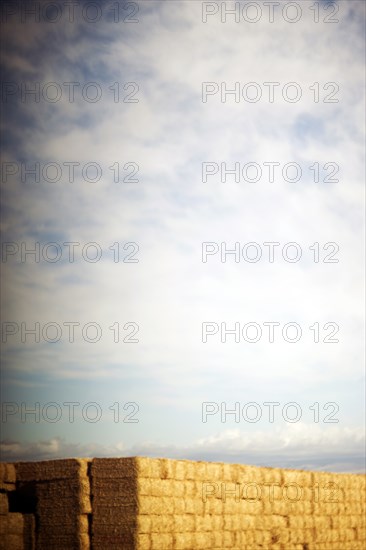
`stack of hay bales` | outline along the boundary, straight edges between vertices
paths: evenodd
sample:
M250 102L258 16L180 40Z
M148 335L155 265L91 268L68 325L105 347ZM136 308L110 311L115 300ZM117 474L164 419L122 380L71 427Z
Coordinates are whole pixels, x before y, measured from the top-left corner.
M261 548L283 550L280 544L272 544L272 521L263 526L264 505L262 501L249 502L240 498L238 487L245 480L252 483L254 479L262 479L262 469L245 466L178 460L137 458L94 459L91 469L91 478L93 505L92 534L92 548L98 550L107 544L109 548L131 550L168 550L173 549L202 550L227 548L234 550ZM281 480L281 470L266 469L265 481L272 482ZM275 525L287 526L285 519L278 521ZM225 495L221 494L223 484Z
M342 550L364 550L366 543L366 489L365 476L354 474L336 474L321 472L312 472L313 486L316 490L313 505L313 517L315 522L319 516L331 524L331 529L324 529L323 525L318 525L315 529L314 535L315 547L320 550L342 548Z
M0 465L0 549L10 550L178 550L364 550L366 541L365 476L256 467L245 465L131 457L127 458L53 460L49 461Z
M0 463L0 549L9 550L34 550L35 546L35 517L31 514L25 514L14 512L10 512L10 503L15 495L16 491L16 472L13 464Z
M137 487L138 475L136 460L132 458L110 459L101 459L95 458L91 466L91 486L93 510L91 536L92 550L101 550L119 548L136 549L136 542L138 507L138 491Z
M199 550L220 549L243 550L360 550L365 548L365 477L357 475L320 473L229 464L145 458L93 459L91 477L93 507L92 530L92 548L98 550L107 547L112 550Z
M37 550L89 550L90 546L89 533L89 514L91 513L90 488L88 473L88 459L67 459L40 462L26 462L16 464L18 495L20 501L32 500L36 515L37 529L37 537L36 546Z

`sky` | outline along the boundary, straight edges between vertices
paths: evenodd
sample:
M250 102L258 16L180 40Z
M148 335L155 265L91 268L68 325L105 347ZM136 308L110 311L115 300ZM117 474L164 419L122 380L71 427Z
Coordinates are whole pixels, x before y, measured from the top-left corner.
M88 456L157 456L343 472L365 471L364 259L365 2L355 0L332 2L218 2L145 0L136 2L79 2L73 9L61 2L37 2L33 13L21 3L4 3L2 15L2 141L1 180L2 282L1 459L6 461Z

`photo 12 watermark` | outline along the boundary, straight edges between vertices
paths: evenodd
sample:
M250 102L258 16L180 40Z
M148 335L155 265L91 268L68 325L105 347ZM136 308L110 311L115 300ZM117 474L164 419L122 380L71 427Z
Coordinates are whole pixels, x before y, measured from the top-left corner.
M104 260L115 263L138 264L140 247L136 242L129 242L123 243L116 241L108 246L95 242L80 243L79 241L73 241L57 242L53 241L42 243L35 241L31 242L27 241L16 242L16 241L1 242L1 262L6 263L10 262L17 263L45 263L56 264L59 262L73 263L84 262L94 264Z
M94 25L100 22L129 23L139 23L139 14L140 10L139 3L135 1L111 1L107 2L97 1L77 1L71 0L46 2L34 1L21 0L13 2L7 1L2 3L1 10L1 20L2 24L11 23L31 24L38 23L46 23L52 25L59 23L86 23Z
M312 101L315 103L322 103L335 104L339 103L340 87L337 82L329 82L323 83L315 82L309 86L295 82L287 82L283 83L275 81L264 82L260 83L254 81L243 83L238 81L234 82L202 82L202 102L207 103L214 98L215 103L240 103L244 102L253 104L260 102L268 103L272 104L277 103L288 103L293 104L302 101Z
M201 14L203 23L211 23L215 22L228 23L247 23L252 24L263 22L272 24L285 22L291 24L297 23L304 19L309 19L316 23L336 24L340 21L337 16L339 13L339 5L330 1L326 2L314 2L310 1L292 2L265 1L260 2L254 1L247 1L243 2L226 0L226 1L203 1Z
M63 421L73 424L78 420L82 420L86 422L95 424L107 416L113 416L113 423L139 423L138 414L140 407L136 402L127 402L125 403L115 402L111 405L106 407L96 402L81 403L76 401L58 402L53 401L42 404L39 402L32 403L20 402L3 402L1 409L1 422L4 423L11 421L16 421L22 423L39 423L44 422L53 424Z
M337 255L340 250L339 244L333 241L325 243L314 242L310 245L305 246L293 241L282 243L278 241L267 241L260 243L254 241L244 242L237 241L228 243L224 241L222 242L207 241L201 243L201 261L204 263L213 262L228 263L258 263L256 262L267 263L283 262L295 264L301 261L308 262L338 264L340 260Z
M111 165L107 166L95 161L90 161L83 164L75 160L61 162L51 161L44 163L37 161L20 162L10 161L5 161L1 163L1 179L2 183L9 184L16 182L24 184L33 184L46 183L55 184L60 182L72 184L76 182L81 183L90 183L94 184L99 182L108 183L139 183L138 175L140 168L136 162L130 161L125 162L113 161Z
M334 162L328 162L324 163L314 162L306 166L301 166L299 163L291 161L284 164L276 161L266 161L259 163L255 161L251 161L243 163L238 161L221 163L209 161L206 161L202 163L201 183L215 183L219 182L224 183L256 183L260 182L277 183L297 183L303 180L315 183L339 183L338 175L340 168L338 164Z
M3 344L12 344L19 343L24 344L31 343L36 344L45 343L54 344L61 342L72 344L76 342L82 342L90 344L94 344L99 342L103 339L109 342L120 343L135 344L140 342L138 335L140 328L136 322L132 321L121 323L117 321L110 326L103 328L100 323L93 321L85 323L81 323L77 321L65 321L61 323L51 321L44 323L38 321L32 322L25 322L5 321L1 323L1 339Z
M303 409L300 404L295 401L284 403L277 401L269 401L261 403L253 401L244 403L236 402L203 402L201 408L201 422L207 423L209 417L214 417L222 423L226 423L229 417L229 421L237 423L245 422L253 424L262 421L272 424L276 422L296 423L303 420L305 411L308 416L306 420L310 420L315 423L338 424L339 420L336 416L340 409L338 403L334 402L329 402L322 404L315 402Z
M88 82L79 82L75 81L61 82L50 81L48 82L28 82L4 81L1 85L1 101L5 104L15 100L25 104L37 103L56 104L60 102L69 103L73 104L82 102L90 104L100 103L103 100L108 100L112 99L114 103L139 103L139 99L138 95L140 88L136 82L128 82L122 83L118 82L110 83L92 81Z
M340 340L335 336L339 334L340 328L338 324L334 322L319 323L317 320L310 326L303 327L297 322L293 321L285 323L281 323L277 321L266 321L259 323L256 321L251 321L243 323L238 321L227 323L228 322L204 321L201 326L201 341L206 344L208 340L224 344L228 342L235 343L255 343L262 342L272 344L276 342L284 342L293 344L303 340L314 343L337 344Z
M294 503L303 500L317 503L322 502L326 503L339 502L343 500L343 495L339 486L334 482L328 482L322 485L317 483L310 487L305 487L298 483L294 482L283 484L276 482L265 482L261 483L253 482L238 483L222 482L207 482L202 482L202 498L203 502L207 502L211 498L219 499L225 502L229 500L239 503L244 501L252 503L265 500L272 503L276 501L282 501Z

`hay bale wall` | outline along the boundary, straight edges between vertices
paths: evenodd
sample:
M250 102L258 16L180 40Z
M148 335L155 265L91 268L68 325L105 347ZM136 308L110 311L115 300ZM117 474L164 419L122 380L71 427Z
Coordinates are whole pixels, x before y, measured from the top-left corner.
M108 547L112 549L165 550L173 549L186 550L230 549L235 550L360 550L365 548L365 475L336 474L254 467L242 465L143 458L138 458L94 459L91 468L93 507L103 506L105 522L102 536L100 518L93 513L92 543L98 539L98 550L103 536L108 536ZM107 495L110 495L110 509L107 504ZM123 546L128 542L132 546Z
M13 464L8 464L0 463L0 550L35 550L35 517L31 514L24 514L10 511L16 494L16 471Z
M229 464L134 457L130 458L90 459L73 459L5 465L1 465L1 478L0 525L6 550L70 550L201 550L364 550L366 541L365 476L267 468ZM11 492L16 494L17 510L9 512L8 496Z

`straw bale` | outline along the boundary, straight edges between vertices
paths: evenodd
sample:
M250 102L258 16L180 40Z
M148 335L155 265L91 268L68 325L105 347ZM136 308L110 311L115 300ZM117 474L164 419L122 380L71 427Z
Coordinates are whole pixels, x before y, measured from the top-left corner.
M107 479L136 478L138 471L138 466L136 457L124 457L122 458L94 458L91 465L91 472L92 482L96 479Z
M24 529L23 534L24 550L36 550L36 525L35 516L32 514L24 514Z
M291 483L295 483L303 487L312 487L314 483L313 476L313 472L309 471L299 470L286 469L282 469L282 486Z
M170 459L161 459L161 479L175 479L175 461Z
M120 536L130 536L137 532L137 521L119 521L117 520L113 522L106 522L102 520L94 520L94 517L91 524L91 531L93 535L97 535Z
M206 475L208 479L212 482L222 482L223 480L223 464L221 463L212 463L208 462L206 465Z
M236 505L235 512L232 513L237 513L245 515L256 515L264 513L264 507L265 501L257 500L259 501L252 501L242 500L238 503L233 502ZM224 503L224 511L225 509L225 504L228 503ZM272 505L274 503L269 503Z
M211 515L213 527L213 530L218 531L218 530L222 530L224 527L224 518L222 515L214 514L212 515ZM239 522L240 516L238 515L234 517L236 517L238 521L238 527L236 528L239 528Z
M174 513L177 514L181 513L201 515L204 513L205 509L202 500L196 499L174 499ZM222 505L221 501L213 499L211 502L217 505L217 510L215 507L212 513L221 513L222 508L218 505Z
M173 548L176 550L192 550L193 546L193 534L191 533L174 533L173 538Z
M164 514L171 513L175 512L175 505L173 508L173 504L175 501L180 499L174 499L167 497L152 497L144 495L139 496L139 514Z
M275 514L271 516L254 516L255 520L255 528L260 529L268 530L274 528L278 528L285 529L287 528L288 520L283 516Z
M147 477L151 478L162 479L165 471L165 462L164 464L165 459L159 458L146 458L145 461L149 462L149 476ZM140 459L138 456L137 461L139 465L141 459ZM143 477L142 474L139 469L139 476Z
M175 481L169 482L168 480L167 483L171 483L171 486L173 490L173 495L171 496L182 498L185 496L185 484L188 482L184 481Z
M183 483L180 483L173 480L167 479L159 480L161 479L151 479L148 493L145 486L141 492L139 484L139 480L138 479L137 489L140 494L145 494L147 495L160 497L165 496L163 497L183 496L184 491L184 487ZM180 494L176 494L180 491L176 490L179 485L181 486Z
M145 478L136 480L132 478L107 479L103 478L92 478L91 491L94 496L106 496L112 499L120 496L135 495L137 490L143 494L150 494L150 489L151 481Z
M151 525L151 533L171 533L174 528L174 515L150 515Z
M352 511L347 503L334 502L336 503L325 503L319 502L321 503L313 503L313 511L314 515L329 515L333 516L338 515L352 515L362 513L362 506L358 507L357 504L352 506Z
M25 550L24 545L23 537L22 535L14 534L7 533L7 534L1 537L0 540L0 549L3 550Z
M174 478L175 480L179 480L181 481L186 479L187 470L187 466L186 461L180 460L176 461L175 460Z
M339 530L340 536L340 540L345 541L353 541L357 539L357 529L349 528L347 528L340 531Z
M139 533L136 538L136 549L141 550L151 550L151 539L150 534L143 533Z
M308 543L313 541L314 539L314 530L312 529L290 529L289 532L290 539L290 543Z
M320 516L314 515L313 518L313 525L315 529L322 529L326 530L327 529L331 529L332 525L332 522L333 518L329 516Z
M19 513L8 513L10 514L0 516L0 534L16 534L23 535L24 522L23 515Z
M90 547L90 543L88 535L84 534L75 534L71 535L67 534L63 535L62 533L54 535L52 534L47 534L40 532L37 537L37 550L68 550L72 549L79 550L88 550Z
M232 531L236 531L240 529L241 529L241 516L238 514L226 514L222 516L223 521L223 525L222 529ZM254 524L254 516L249 516L253 521L253 526ZM221 528L214 527L215 531ZM212 516L212 518L215 518L220 516Z
M257 529L254 532L254 542L259 545L263 545L267 546L271 543L272 537L271 532Z
M164 533L152 533L151 536L151 544L152 550L170 550L173 546L173 536L172 534Z
M212 531L213 529L212 515L204 515L202 516L196 516L195 521L195 530L198 532L203 532Z
M278 468L263 468L261 469L262 477L262 483L278 483L280 486L282 483L282 470Z
M193 461L186 461L186 475L185 479L187 480L191 480L198 481L196 475L196 463Z
M226 482L230 482L234 481L237 476L236 475L236 469L234 464L228 464L224 463L223 466L223 481Z
M87 470L90 459L61 459L59 460L52 460L36 462L20 462L15 464L16 475L18 481L49 481L53 480L74 478L78 476L83 477L87 477Z
M219 499L212 498L207 500L203 505L203 510L198 513L201 513L216 515L223 515L223 501ZM196 500L192 499L185 499L185 513L194 513L195 506Z
M211 533L202 533L196 532L192 534L192 544L193 542L192 548L196 549L197 550L201 549L206 550L211 547L212 536Z
M192 514L186 514L182 515L174 514L172 518L173 522L172 530L179 533L192 532L196 530L196 517Z
M50 508L49 510L45 509L40 513L38 512L39 523L40 527L46 526L44 527L50 526L55 528L59 525L69 529L72 529L79 525L80 522L86 522L85 518L87 518L87 514L78 514L78 512L74 510L67 509L63 510Z
M14 464L10 463L6 463L0 462L0 482L2 482L6 484L15 484L16 482L16 472Z
M187 498L193 498L202 497L204 488L203 486L204 484L200 482L190 481L192 480L186 480L184 484L184 497Z
M206 466L207 466L206 462L205 462L200 461L192 463L194 464L194 472L195 480L198 481L207 481L208 478L209 480L209 475L207 474L207 470ZM189 472L190 476L191 476L193 472L191 471ZM181 479L177 477L176 477L176 479Z
M154 517L155 516L143 515L137 515L136 518L136 529L138 533L149 534L152 530L152 517Z
M356 516L345 516L341 515L343 516L332 516L334 517L325 516L328 518L332 528L338 530L342 530L346 528L352 527L356 527L359 523L359 517L355 515Z
M273 502L269 502L268 500L264 500L263 503L263 514L266 516L278 515L283 516L289 516L288 512L287 503L281 500L277 500Z
M240 548L249 547L249 546L253 547L255 544L255 530L245 530L247 531L243 531L237 532L236 538L237 542L235 543L240 545Z
M212 542L213 548L222 548L223 546L223 531L219 530L216 530L212 532Z
M153 458L139 457L135 457L135 464L137 471L138 477L144 478L153 478L162 479L163 475L166 470L165 465L165 459Z
M225 548L233 548L233 547L235 543L235 533L233 533L229 531L223 531L223 541L222 541L224 549Z
M0 493L0 515L4 515L8 513L9 512L8 497L6 493Z
M262 485L258 485L258 495L264 500L271 502L275 500L284 500L284 487L276 482L266 482ZM247 494L250 495L250 490L249 492L250 487L243 487L241 492L243 497ZM255 488L253 488L252 492L255 496Z

